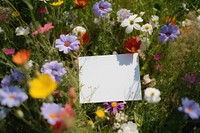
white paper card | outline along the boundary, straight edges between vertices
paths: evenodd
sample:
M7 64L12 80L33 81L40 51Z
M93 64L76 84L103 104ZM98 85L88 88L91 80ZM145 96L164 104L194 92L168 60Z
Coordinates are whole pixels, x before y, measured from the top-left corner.
M111 55L97 56L93 56L79 57L79 68L80 96L80 103L92 103L103 102L120 101L141 100L141 91L140 74L139 67L138 54L136 53L134 54L129 54Z

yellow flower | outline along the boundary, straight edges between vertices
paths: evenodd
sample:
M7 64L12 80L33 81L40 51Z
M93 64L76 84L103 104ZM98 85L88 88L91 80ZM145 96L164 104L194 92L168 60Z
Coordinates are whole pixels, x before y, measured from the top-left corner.
M19 12L13 12L11 15L14 17L16 17L20 15Z
M103 109L100 108L95 111L97 112L95 112L97 117L102 119L103 118L105 117L105 113Z
M42 74L40 75L36 78L31 81L30 82L30 86L29 93L31 97L36 98L45 98L52 94L57 87L57 85L56 81L55 81L47 74Z
M50 3L50 5L55 6L59 6L63 4L63 0L59 0L56 2Z

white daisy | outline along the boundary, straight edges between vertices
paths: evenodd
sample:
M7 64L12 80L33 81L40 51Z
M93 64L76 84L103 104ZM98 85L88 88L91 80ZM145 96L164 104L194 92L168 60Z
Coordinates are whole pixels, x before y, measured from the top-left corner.
M141 27L141 31L149 34L150 36L152 34L153 30L152 25L147 23L148 24L146 24Z
M190 26L192 22L190 21L192 20L186 19L184 20L186 21L182 21L182 26L187 28L188 27Z
M79 36L86 33L86 29L85 28L81 26L79 26L75 27L72 31L72 34L76 36Z
M121 24L122 27L128 27L126 29L126 33L128 33L128 34L132 32L133 30L133 28L137 30L140 30L141 28L139 24L136 23L140 22L143 22L143 19L141 17L137 17L137 14L133 14L135 15L132 15L128 18L124 20Z
M157 103L161 100L160 95L160 91L158 89L154 88L146 88L145 93L145 97L144 95L145 100L149 103Z
M17 27L15 31L16 32L16 36L24 35L25 36L29 34L30 32L30 31L29 27L24 28L20 26L21 27Z
M159 17L155 15L152 15L151 17L150 24L151 24L153 28L158 28L159 24Z

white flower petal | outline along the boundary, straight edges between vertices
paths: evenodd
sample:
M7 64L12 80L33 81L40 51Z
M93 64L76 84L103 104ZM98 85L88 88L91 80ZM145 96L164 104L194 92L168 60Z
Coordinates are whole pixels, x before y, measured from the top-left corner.
M127 27L125 32L129 34L130 33L133 31L133 26L129 26Z
M133 14L135 15L131 15L128 19L130 20L134 20L135 21L136 16L137 18L137 14Z
M129 25L130 23L129 19L125 19L121 24L122 27L125 27Z
M139 24L135 23L133 26L136 30L140 30L141 28Z
M135 22L143 22L143 19L141 17L137 17L134 21Z

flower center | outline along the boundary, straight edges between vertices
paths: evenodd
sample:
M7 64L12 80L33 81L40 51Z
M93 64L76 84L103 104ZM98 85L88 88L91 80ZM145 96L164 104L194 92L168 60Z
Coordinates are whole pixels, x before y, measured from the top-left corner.
M188 112L192 112L192 109L188 107L187 110Z
M14 99L14 96L12 95L9 96L10 99Z
M135 46L134 48L133 46L131 49L132 52L135 52L136 50Z
M154 19L153 22L154 23L156 23L158 21Z
M111 105L114 109L115 108L117 107L117 102L112 102Z
M153 91L151 94L152 98L155 94Z
M168 38L171 34L172 33L165 33L165 34Z
M104 10L106 8L102 7L99 7L99 10Z
M145 28L147 30L151 27L148 25L146 25Z
M134 24L134 20L131 20L130 23L131 25Z
M189 27L189 24L187 23L186 22L185 27Z
M64 45L67 47L69 47L71 43L72 42L67 41L67 43L66 41Z
M55 118L58 116L54 113L51 113L50 116L50 118L54 119Z

